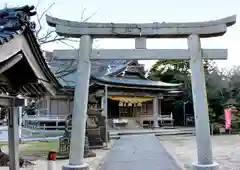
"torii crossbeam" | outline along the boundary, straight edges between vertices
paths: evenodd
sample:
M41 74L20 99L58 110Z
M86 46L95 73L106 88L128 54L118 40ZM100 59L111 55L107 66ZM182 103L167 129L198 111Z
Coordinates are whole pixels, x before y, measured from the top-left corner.
M223 35L226 31L228 26L235 24L236 20L236 15L228 17L218 20L204 22L182 23L164 23L166 22L160 23L156 22L154 23L138 24L118 23L120 24L110 23L88 23L69 21L47 16L47 23L51 26L55 27L58 34L62 36L79 38L83 35L90 35L95 38L133 38L137 37L156 38L187 38L190 34L195 34L202 38L219 36Z
M90 55L90 59L94 60L95 59L102 59L107 60L112 59L133 60L137 59L138 60L189 60L191 57L189 50L185 49L132 49L97 49L92 51ZM227 59L227 49L203 49L202 52L202 58L205 59L211 59L218 60ZM79 50L54 50L53 56L58 59L64 58L65 60L66 58L71 59L77 59L78 54Z
M133 24L95 23L85 23L69 21L47 16L47 21L49 25L55 27L57 34L67 37L81 38L80 41L80 51L75 50L71 51L54 51L58 58L65 53L72 53L72 56L77 58L79 62L77 68L78 76L76 81L73 118L72 127L72 133L70 155L69 165L64 165L62 169L67 170L73 169L78 170L88 169L88 165L84 164L83 159L85 127L90 71L91 64L90 59L137 59L142 60L163 59L167 60L178 59L190 59L192 89L196 127L198 162L193 164L193 168L197 170L214 170L218 168L218 164L213 162L210 136L210 132L208 112L208 107L206 93L205 80L202 59L227 59L227 50L221 49L212 49L206 50L201 48L200 38L207 38L221 36L227 31L227 27L236 23L236 15L235 15L218 20L205 22L183 23L161 23L139 24ZM135 43L136 49L134 50L92 50L92 46L93 38L137 38ZM173 49L171 50L146 50L146 38L188 38L188 50Z

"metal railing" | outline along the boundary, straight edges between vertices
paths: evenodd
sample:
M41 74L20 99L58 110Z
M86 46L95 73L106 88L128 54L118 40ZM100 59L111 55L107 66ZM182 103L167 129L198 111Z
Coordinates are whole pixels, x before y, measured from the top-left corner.
M67 112L65 115L61 115L53 114L50 113L46 115L42 114L36 115L26 115L22 118L25 120L45 120L43 119L47 120L51 120L53 119L60 120L65 120L65 119L68 114Z
M48 126L44 124L45 125L27 125L26 128L34 129L39 130L45 130L43 131L48 130L64 130L65 128L65 126L57 126L59 125L53 126Z

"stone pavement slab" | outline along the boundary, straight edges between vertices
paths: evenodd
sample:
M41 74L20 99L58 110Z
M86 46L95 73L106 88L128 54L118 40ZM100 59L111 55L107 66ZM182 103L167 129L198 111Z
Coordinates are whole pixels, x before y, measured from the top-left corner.
M152 134L147 134L143 135L122 136L118 141L116 141L114 145L108 154L105 158L104 164L100 168L100 170L157 170L181 170L181 169L176 162L165 149L156 136Z

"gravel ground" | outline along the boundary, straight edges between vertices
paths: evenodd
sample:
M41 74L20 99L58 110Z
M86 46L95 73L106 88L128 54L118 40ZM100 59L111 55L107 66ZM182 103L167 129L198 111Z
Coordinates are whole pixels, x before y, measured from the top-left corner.
M214 161L218 162L220 166L218 170L240 170L240 136L238 135L223 135L219 136L212 136L212 145ZM187 170L192 168L191 167L192 162L196 162L197 160L196 137L194 136L160 136L159 138L160 140L168 151L177 161L180 164L187 169Z

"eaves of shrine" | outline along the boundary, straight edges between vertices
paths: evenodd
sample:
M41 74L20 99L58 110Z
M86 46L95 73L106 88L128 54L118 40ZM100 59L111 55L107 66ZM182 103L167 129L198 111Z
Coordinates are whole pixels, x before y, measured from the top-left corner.
M6 96L15 96L21 94L22 96L35 97L46 95L55 95L58 89L61 88L61 85L50 70L44 58L41 50L35 35L35 23L30 21L31 16L34 16L36 13L33 6L22 6L24 7L11 8L7 8L0 10L0 91L1 95Z

